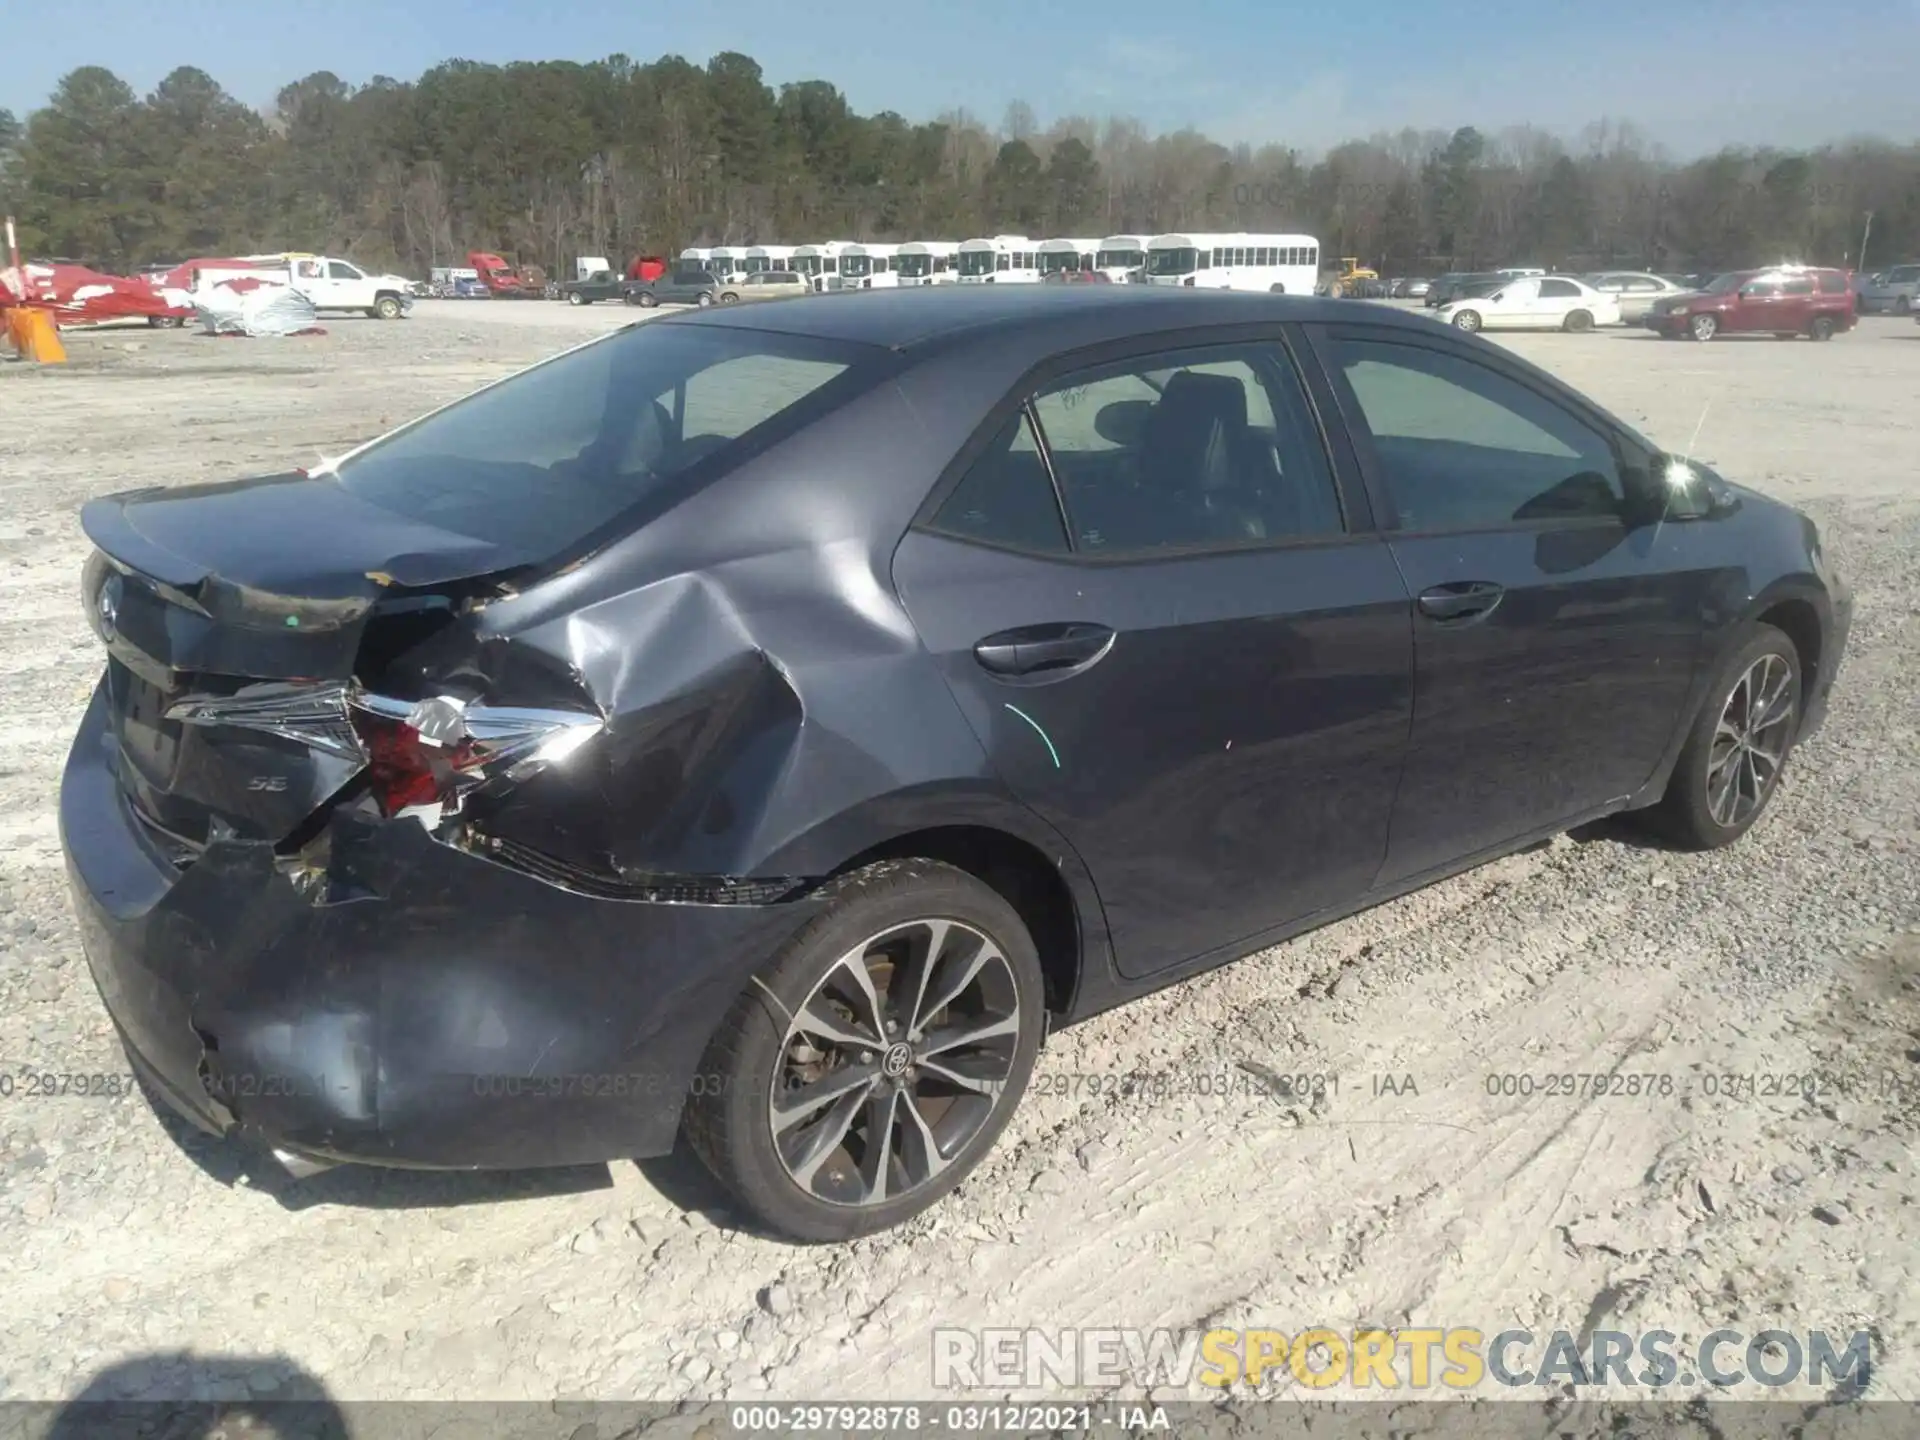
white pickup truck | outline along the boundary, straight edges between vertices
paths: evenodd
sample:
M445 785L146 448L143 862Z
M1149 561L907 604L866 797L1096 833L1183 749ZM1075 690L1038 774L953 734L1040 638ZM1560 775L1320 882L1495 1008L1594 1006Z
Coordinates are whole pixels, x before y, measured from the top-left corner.
M291 261L292 285L308 297L317 312L356 311L381 319L398 319L412 309L411 281L401 276L388 274L372 275L346 260L323 256L300 257Z
M290 286L307 297L317 312L360 312L381 320L403 317L412 307L411 281L394 274L370 274L349 261L327 256L301 254L187 261L154 283L184 291L191 297L228 281L254 280L266 285Z

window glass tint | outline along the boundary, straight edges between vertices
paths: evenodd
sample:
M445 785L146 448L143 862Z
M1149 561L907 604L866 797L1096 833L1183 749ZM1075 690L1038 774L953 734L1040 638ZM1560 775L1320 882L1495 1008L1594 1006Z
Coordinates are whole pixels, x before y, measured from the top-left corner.
M363 278L361 273L353 265L337 261L331 261L328 265L329 278L350 280Z
M1778 278L1769 278L1752 280L1741 288L1741 295L1748 297L1776 297L1782 293L1782 286Z
M1062 491L1077 551L1103 555L1144 553L1172 547L1231 546L1341 533L1342 521L1333 479L1299 379L1279 347L1244 346L1164 355L1083 372L1039 394L1033 405Z
M820 412L863 387L868 368L886 363L874 349L750 331L664 324L634 327L581 347L490 387L379 442L337 469L342 487L375 505L467 535L549 551L562 549L666 488L669 482L712 454L740 445L788 413Z
M1415 346L1351 340L1339 344L1340 364L1356 398L1403 530L1422 530L1494 525L1538 519L1620 515L1627 495L1608 439L1559 405L1478 362Z
M1539 281L1540 293L1543 297L1556 298L1574 298L1580 295L1579 287L1570 281L1553 279Z
M1820 294L1845 294L1849 288L1845 277L1837 273L1823 273L1818 277ZM1920 270L1916 270L1914 275L1920 275Z
M957 536L1040 553L1065 553L1069 547L1049 475L1041 458L1025 410L1015 414L966 473L934 518L934 527Z
M1790 296L1810 295L1815 293L1815 282L1812 276L1797 276L1787 278L1782 284L1781 293Z

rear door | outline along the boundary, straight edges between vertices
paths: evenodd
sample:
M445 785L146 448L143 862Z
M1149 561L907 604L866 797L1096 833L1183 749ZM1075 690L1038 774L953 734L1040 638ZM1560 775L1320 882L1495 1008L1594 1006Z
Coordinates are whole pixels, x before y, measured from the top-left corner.
M1392 550L1415 600L1416 714L1382 881L1409 878L1527 835L1550 831L1633 793L1649 778L1676 726L1693 674L1714 576L1689 560L1689 527L1641 523L1647 501L1646 457L1632 453L1610 425L1487 346L1355 324L1315 331Z
M1278 331L1271 338L1085 355L1008 399L955 464L895 556L894 578L920 633L1005 783L1071 842L1095 877L1122 974L1147 976L1365 892L1379 868L1411 711L1411 604L1389 551L1371 525L1349 456L1335 472L1313 401Z

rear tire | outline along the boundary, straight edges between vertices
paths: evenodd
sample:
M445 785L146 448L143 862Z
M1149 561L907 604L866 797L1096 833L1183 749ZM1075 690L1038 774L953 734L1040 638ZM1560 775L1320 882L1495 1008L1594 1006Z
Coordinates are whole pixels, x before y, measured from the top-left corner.
M1832 338L1836 328L1835 323L1831 317L1822 315L1815 317L1809 325L1808 334L1814 341L1827 341Z
M706 308L711 306L714 302L714 298L710 292L702 292L697 296L696 303L699 308Z
M692 1151L758 1222L801 1241L842 1241L898 1225L952 1191L991 1149L1023 1094L1039 1050L1044 1017L1043 978L1032 940L1014 908L979 879L937 861L915 859L878 863L833 882L829 906L792 937L742 993L708 1046L682 1120ZM881 1034L871 1013L875 1000L897 1039L867 1049L835 1045L832 1034ZM977 1044L922 1051L923 1039L993 1032ZM792 1122L776 1127L775 1097L788 1096ZM983 1089L946 1084L942 1072L965 1074ZM917 967L931 951L943 961L924 974ZM916 999L947 1001L918 1015ZM811 1106L800 1102L812 1086L821 1093Z
M1563 330L1574 333L1587 333L1594 328L1593 318L1590 312L1583 310L1575 310L1567 315L1563 323Z
M1720 848L1737 840L1761 817L1777 791L1779 777L1790 755L1801 717L1802 677L1799 655L1788 636L1771 626L1757 623L1722 665L1691 728L1662 800L1646 816L1656 830L1681 848L1696 850Z

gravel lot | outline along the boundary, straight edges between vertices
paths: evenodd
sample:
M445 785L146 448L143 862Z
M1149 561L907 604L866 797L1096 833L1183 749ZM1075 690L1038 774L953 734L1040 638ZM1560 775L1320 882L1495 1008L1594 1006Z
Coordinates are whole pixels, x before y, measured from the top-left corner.
M338 1398L926 1398L934 1327L1444 1326L1668 1328L1689 1348L1717 1326L1874 1330L1881 1345L1875 1393L1920 1397L1916 1097L1920 1097L1920 446L1915 407L1920 325L1875 319L1832 343L1667 344L1630 331L1508 340L1671 445L1809 510L1857 594L1857 618L1828 727L1796 756L1770 817L1728 853L1668 854L1613 826L1509 858L1054 1037L1042 1076L1153 1071L1205 1088L1241 1063L1339 1077L1311 1108L1246 1095L1033 1094L986 1166L953 1198L906 1230L844 1247L794 1248L736 1231L690 1158L580 1172L482 1177L336 1171L289 1191L159 1117L140 1099L0 1097L0 1396L282 1394L314 1382ZM131 486L239 476L310 463L634 313L621 307L425 301L405 324L330 319L324 337L252 342L137 329L69 335L67 367L0 366L0 1075L124 1071L71 921L56 831L57 773L101 660L78 605L83 499ZM1674 1093L1586 1102L1488 1094L1486 1075L1617 1069L1673 1076ZM1828 1077L1813 1097L1730 1094L1707 1076L1815 1071Z

